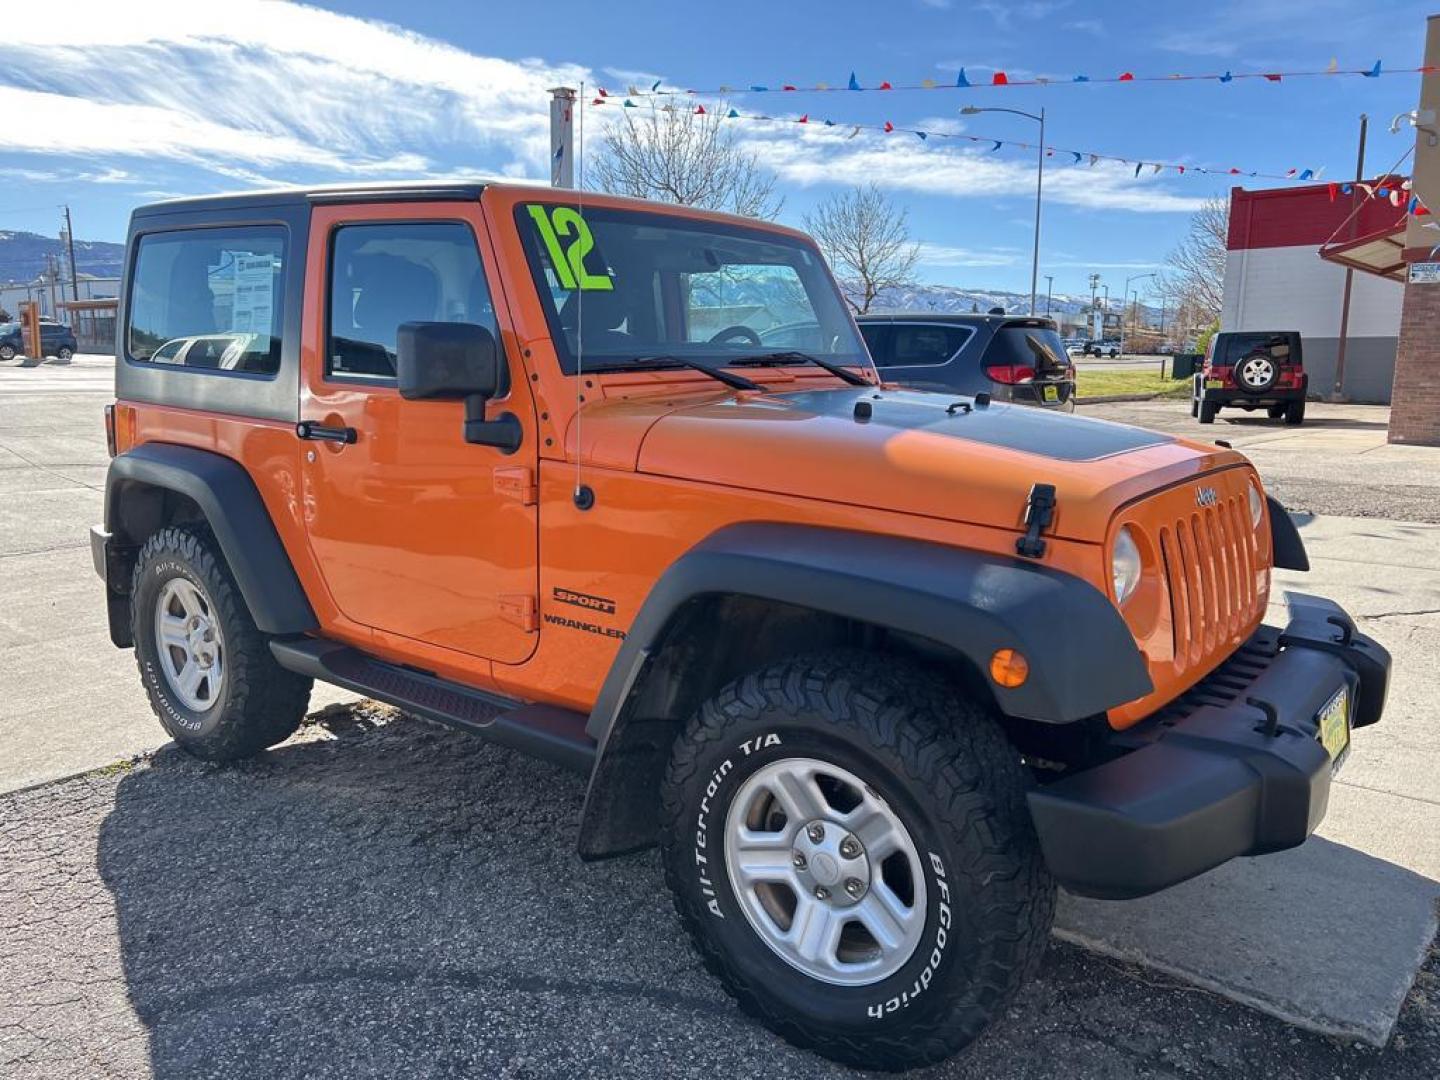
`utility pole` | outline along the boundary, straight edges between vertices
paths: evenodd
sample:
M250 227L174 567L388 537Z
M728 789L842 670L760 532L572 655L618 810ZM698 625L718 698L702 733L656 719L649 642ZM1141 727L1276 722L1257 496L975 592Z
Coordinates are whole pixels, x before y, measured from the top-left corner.
M1053 275L1046 275L1047 287L1045 314L1047 317L1051 315L1051 304L1053 288Z
M1098 273L1093 272L1088 276L1088 281L1091 292L1090 317L1090 323L1091 337L1098 340L1101 335L1095 332L1096 324L1096 299L1101 277Z
M574 110L576 99L576 90L568 87L555 87L550 90L551 182L553 187L574 188L575 184L574 145Z
M70 209L67 203L64 208L66 238L71 285L72 300L79 301L76 269L73 235L73 230Z
M1334 382L1330 397L1331 402L1343 401L1343 381L1347 349L1348 331L1354 272L1352 268L1346 265ZM1360 215L1357 211L1361 196L1360 182L1364 179L1364 167L1368 118L1367 114L1361 114L1355 183L1352 189L1352 213L1349 239L1354 239L1357 234Z

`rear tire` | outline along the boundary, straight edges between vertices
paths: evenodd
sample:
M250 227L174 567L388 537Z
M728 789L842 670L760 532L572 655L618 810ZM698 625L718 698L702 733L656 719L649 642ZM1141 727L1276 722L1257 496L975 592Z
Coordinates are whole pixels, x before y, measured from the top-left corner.
M996 1018L1035 970L1047 945L1056 890L1045 866L1024 797L1028 778L992 714L941 678L893 657L837 652L785 661L741 678L706 702L675 744L662 789L662 852L677 910L705 963L746 1011L796 1045L862 1068L896 1070L939 1061L970 1043ZM816 846L815 824L824 843L838 845L827 860ZM811 926L814 959L804 956Z
M61 347L56 354L59 359L68 361L74 356L73 351L68 347Z
M1303 398L1289 403L1284 410L1285 424L1291 426L1297 426L1303 423L1307 404Z
M1214 402L1202 402L1200 405L1198 419L1200 424L1212 424L1217 416L1220 407L1218 403Z
M8 361L14 359L17 354L16 349L7 344L5 345L0 345L0 361Z
M131 589L132 629L137 664L151 705L165 730L182 748L208 761L227 761L251 756L291 736L305 716L313 680L283 669L273 658L208 527L187 525L164 527L148 539L139 552Z

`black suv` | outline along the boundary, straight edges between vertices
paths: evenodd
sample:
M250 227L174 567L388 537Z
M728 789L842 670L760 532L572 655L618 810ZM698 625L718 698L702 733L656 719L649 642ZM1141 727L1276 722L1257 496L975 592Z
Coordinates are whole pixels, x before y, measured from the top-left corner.
M874 361L886 379L917 388L970 395L983 391L994 399L1073 412L1075 404L1075 371L1053 319L989 314L899 313L860 315L856 320Z
M42 319L40 323L41 339L41 351L43 356L55 356L65 360L71 358L78 348L76 337L70 327ZM0 323L0 360L8 361L25 352L22 325L18 322Z

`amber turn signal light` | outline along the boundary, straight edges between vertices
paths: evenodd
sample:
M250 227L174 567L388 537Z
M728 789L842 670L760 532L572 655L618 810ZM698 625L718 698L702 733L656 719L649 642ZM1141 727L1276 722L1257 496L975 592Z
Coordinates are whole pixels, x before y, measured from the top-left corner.
M1028 662L1022 654L1014 649L1002 648L993 653L990 663L990 675L995 683L1006 688L1015 688L1020 686L1027 680L1029 668Z

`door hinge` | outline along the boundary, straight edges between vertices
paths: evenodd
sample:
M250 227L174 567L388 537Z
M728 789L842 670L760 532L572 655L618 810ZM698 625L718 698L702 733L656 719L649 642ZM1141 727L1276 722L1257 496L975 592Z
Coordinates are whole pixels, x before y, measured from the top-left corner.
M538 500L538 489L535 483L531 469L527 467L506 467L493 469L494 487L495 493L517 499L525 506L534 505Z
M537 598L529 594L511 594L498 597L500 617L528 633L536 632L538 628Z

